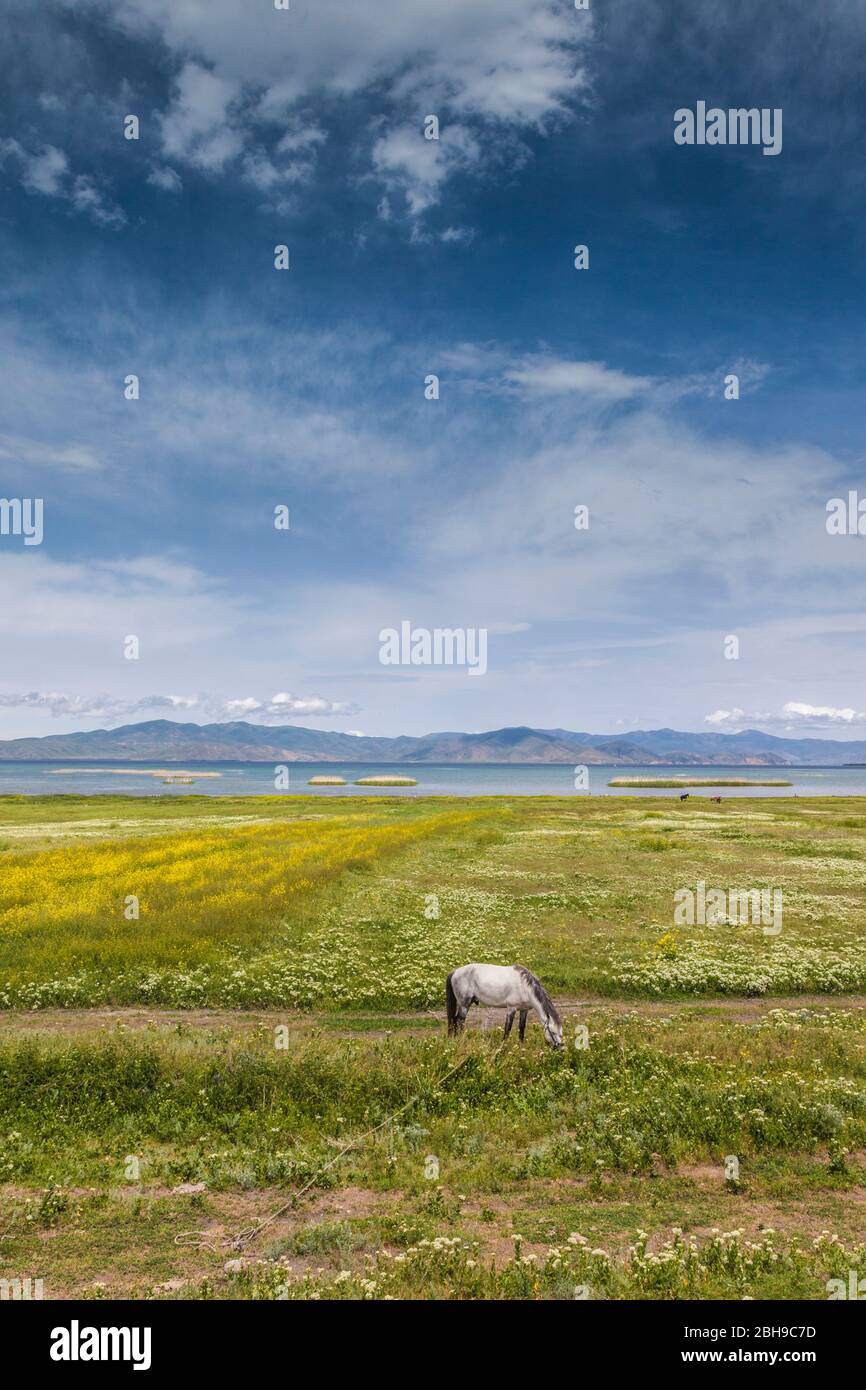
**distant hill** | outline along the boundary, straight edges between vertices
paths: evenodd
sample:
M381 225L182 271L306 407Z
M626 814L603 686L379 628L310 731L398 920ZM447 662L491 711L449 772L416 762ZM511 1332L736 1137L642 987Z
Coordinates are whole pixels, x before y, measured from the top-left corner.
M515 727L475 734L444 732L415 737L368 737L295 726L269 727L242 722L202 725L157 719L112 729L0 741L0 761L138 761L343 762L599 764L621 766L653 764L737 766L840 765L866 760L866 741L779 738L753 729L737 733L692 733L666 729L630 732L627 736Z

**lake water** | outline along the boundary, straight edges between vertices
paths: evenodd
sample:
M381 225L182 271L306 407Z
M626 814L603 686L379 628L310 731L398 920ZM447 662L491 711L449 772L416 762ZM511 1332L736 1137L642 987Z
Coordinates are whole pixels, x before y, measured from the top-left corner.
M377 795L442 796L504 795L586 796L574 788L574 768L570 765L485 765L302 764L290 764L289 792L314 796ZM187 762L177 769L192 773L217 772L219 777L197 777L192 785L164 785L160 777L120 775L108 764L93 760L76 768L70 763L0 762L0 794L88 794L111 793L129 795L271 795L275 792L273 763ZM611 767L593 766L588 770L590 795L678 796L676 789L618 789L607 786L612 777L686 777L785 778L791 787L717 788L717 795L727 796L866 796L866 768L741 768ZM358 778L379 773L417 777L416 788L364 788L351 785ZM310 788L307 779L319 775L344 776L348 785L337 788ZM130 769L159 768L166 766L158 760L122 764ZM692 789L692 795L713 795L713 788ZM100 771L83 772L84 766Z

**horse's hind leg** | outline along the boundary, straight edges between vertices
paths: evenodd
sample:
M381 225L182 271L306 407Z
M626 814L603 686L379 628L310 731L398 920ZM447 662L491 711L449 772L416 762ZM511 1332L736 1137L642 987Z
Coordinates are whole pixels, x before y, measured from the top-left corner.
M510 1010L507 1015L504 1027L504 1038L508 1038L513 1025L516 1011L514 1010Z
M524 1042L526 1025L528 1014L528 1010L520 1009L519 1026L519 1039L522 1044Z

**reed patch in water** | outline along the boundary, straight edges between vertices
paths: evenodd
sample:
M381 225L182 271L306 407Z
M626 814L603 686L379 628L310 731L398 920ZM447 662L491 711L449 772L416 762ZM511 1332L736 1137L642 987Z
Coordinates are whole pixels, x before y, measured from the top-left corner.
M787 787L792 785L789 781L780 779L764 780L738 778L722 779L674 777L676 778L617 777L608 782L608 786L615 787L658 788L727 787Z
M360 786L393 786L397 787L417 785L417 780L413 778L393 775L382 775L380 776L373 776L357 779L354 784Z

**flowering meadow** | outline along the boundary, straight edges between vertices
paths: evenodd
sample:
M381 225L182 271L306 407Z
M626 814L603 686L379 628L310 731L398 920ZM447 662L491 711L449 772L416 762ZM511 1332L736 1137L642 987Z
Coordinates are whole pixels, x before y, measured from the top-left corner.
M426 1008L439 1004L446 972L465 960L525 961L559 993L668 998L842 993L866 989L866 815L852 813L852 801L732 800L715 809L697 798L687 804L628 798L341 799L292 796L252 798L68 798L8 798L0 803L0 1006L32 1008L139 1003L177 1007ZM757 924L675 926L674 893L701 880L731 888L778 889L784 904L781 934L768 936Z
M866 897L866 809L851 800L687 802L617 798L349 799L310 797L9 798L0 803L0 1277L44 1276L47 1297L325 1299L826 1298L866 1277L863 1210L866 1191ZM442 995L446 972L470 959L528 964L562 1007L565 1047L552 1053L532 1018L523 1047L489 1012L457 1040L445 1038ZM675 894L700 884L782 893L781 931L769 935L758 922L683 925L674 918Z
M0 875L0 1006L36 1008L52 1004L67 1006L146 1001L186 1006L208 1002L304 1004L323 984L305 938L310 900L340 873L369 871L416 841L447 829L453 836L469 828L477 817L449 810L415 817L409 824L384 824L373 808L366 816L266 820L153 835L68 844L62 847L5 854ZM347 984L354 959L340 952L339 932L329 939L325 977Z
M322 1267L298 1275L288 1260L238 1262L224 1296L293 1300L524 1300L661 1299L826 1298L831 1279L849 1285L852 1270L862 1278L866 1272L866 1244L847 1246L828 1231L803 1244L795 1237L781 1240L769 1229L753 1241L740 1230L711 1232L704 1240L685 1236L679 1227L654 1250L648 1250L648 1234L640 1230L625 1254L613 1256L575 1231L561 1244L524 1254L522 1237L515 1234L513 1258L498 1263L484 1258L478 1243L445 1236L418 1240L396 1253L386 1249L371 1254L361 1269L330 1272ZM208 1283L203 1296L213 1293Z

